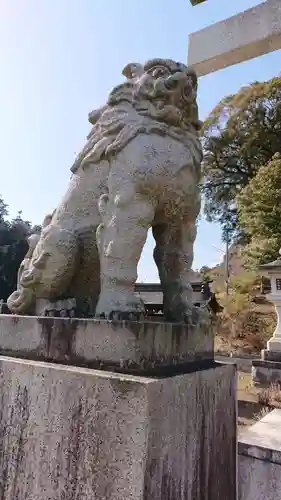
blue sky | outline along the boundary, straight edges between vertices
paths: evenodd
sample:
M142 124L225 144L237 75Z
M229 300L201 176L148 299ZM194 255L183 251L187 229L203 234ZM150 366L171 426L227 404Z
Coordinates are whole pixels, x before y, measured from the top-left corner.
M110 89L122 79L120 70L129 62L142 62L151 57L167 57L186 62L187 54L188 34L259 3L259 0L211 0L193 8L187 0L0 0L0 56L1 68L0 91L0 150L1 154L0 173L0 193L10 208L11 217L22 209L24 218L36 223L41 223L44 215L56 207L66 188L70 174L69 169L77 153L83 145L90 127L87 120L88 112L103 104ZM237 91L241 86L256 80L269 79L280 72L281 52L274 53L204 77L199 80L199 100L200 116L202 120L224 95ZM216 225L201 221L195 248L194 269L216 263L222 257L215 247L222 247L219 229ZM152 281L159 279L152 259L153 239L149 234L139 267L139 280Z

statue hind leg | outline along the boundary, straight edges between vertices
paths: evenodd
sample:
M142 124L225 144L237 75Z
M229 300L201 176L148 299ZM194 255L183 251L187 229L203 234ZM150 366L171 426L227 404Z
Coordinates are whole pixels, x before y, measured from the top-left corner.
M164 312L166 320L174 322L182 322L189 323L197 310L193 307L192 298L193 293L190 281L190 275L193 259L193 250L196 233L196 221L200 207L200 203L195 203L193 207L189 206L187 211L183 217L178 216L169 218L163 223L155 224L152 229L156 244L154 251L154 259L157 266L163 291L163 300Z

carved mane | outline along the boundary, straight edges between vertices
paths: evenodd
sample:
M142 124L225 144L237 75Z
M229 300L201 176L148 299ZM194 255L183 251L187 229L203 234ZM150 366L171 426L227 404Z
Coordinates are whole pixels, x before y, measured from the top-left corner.
M197 91L197 78L195 73L182 64L167 60L155 59L147 62L144 66L134 63L127 65L122 72L127 77L126 81L117 86L111 91L106 105L98 110L93 111L89 116L89 120L93 127L87 138L88 142L77 157L71 169L74 174L80 167L85 168L89 163L94 164L119 152L133 139L140 133L167 135L183 142L192 149L197 161L201 162L201 149L198 136L198 131L201 126L198 117L198 110L196 101ZM184 98L184 105L178 106L171 100L172 90L168 90L165 86L165 77L154 78L153 71L158 68L168 69L169 76L182 71L189 77L189 85Z

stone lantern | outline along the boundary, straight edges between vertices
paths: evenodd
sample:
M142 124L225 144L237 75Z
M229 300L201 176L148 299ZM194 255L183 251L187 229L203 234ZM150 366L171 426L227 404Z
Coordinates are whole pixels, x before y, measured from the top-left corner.
M267 343L267 348L261 351L261 360L253 361L253 383L269 383L279 381L281 382L281 254L274 262L259 266L259 271L261 275L270 279L271 285L271 292L267 296L268 300L274 304L277 316L277 325L271 339Z

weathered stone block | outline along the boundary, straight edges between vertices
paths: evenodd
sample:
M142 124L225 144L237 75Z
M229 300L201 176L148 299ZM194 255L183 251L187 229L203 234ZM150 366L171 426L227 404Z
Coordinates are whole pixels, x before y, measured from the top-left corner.
M253 360L252 365L252 380L254 385L270 385L271 383L280 382L281 380L281 362L271 361L266 361L262 360Z
M272 361L281 362L281 351L274 351L266 349L263 349L261 352L261 357L263 361Z
M213 333L209 323L200 322L194 327L180 324L147 322L112 322L104 320L40 317L0 315L0 353L11 356L24 357L31 359L46 360L91 367L141 369L148 369L192 362L213 359Z
M238 445L238 450L239 454L238 465L238 470L239 500L276 500L280 498L281 484L281 435L280 431L281 421L281 410L274 410L248 429L240 434Z
M0 435L1 441L0 464L0 497L4 500L26 499L31 500L142 500L155 499L164 500L202 500L236 500L236 398L235 367L231 365L223 366L214 364L213 368L169 378L147 378L17 359L0 357Z

